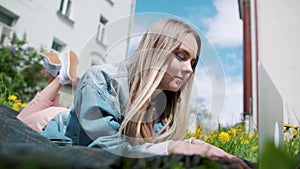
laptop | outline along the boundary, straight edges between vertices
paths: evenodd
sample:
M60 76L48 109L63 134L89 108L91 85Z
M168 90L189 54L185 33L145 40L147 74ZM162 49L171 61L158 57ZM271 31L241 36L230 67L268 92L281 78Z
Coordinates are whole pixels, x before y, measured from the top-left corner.
M262 151L265 149L267 141L272 144L278 149L283 149L283 120L284 106L282 97L276 87L262 63L259 63L258 66L258 122L258 126L259 138L258 142L259 146L259 166L263 165L264 161L262 159L261 161Z

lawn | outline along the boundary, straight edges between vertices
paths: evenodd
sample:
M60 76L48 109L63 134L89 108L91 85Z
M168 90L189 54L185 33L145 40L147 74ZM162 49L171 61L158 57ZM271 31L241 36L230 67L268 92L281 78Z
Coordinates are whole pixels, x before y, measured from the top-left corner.
M290 124L284 124L283 128L284 128L284 150L277 149L269 142L264 150L262 150L262 156L263 157L259 158L259 150L258 139L259 135L257 131L253 132L254 133L247 132L244 126L239 124L229 128L222 128L221 126L216 130L206 130L205 126L198 126L192 131L188 131L186 138L194 137L205 141L216 146L221 148L227 152L234 155L248 160L255 163L259 163L259 159L266 159L271 162L266 164L267 166L262 168L274 168L270 166L276 166L275 168L281 167L288 168L297 168L296 165L300 168L299 163L300 157L299 149L300 151L300 143L299 126L294 126ZM270 160L271 159L279 159L277 160ZM276 164L280 164L279 166Z

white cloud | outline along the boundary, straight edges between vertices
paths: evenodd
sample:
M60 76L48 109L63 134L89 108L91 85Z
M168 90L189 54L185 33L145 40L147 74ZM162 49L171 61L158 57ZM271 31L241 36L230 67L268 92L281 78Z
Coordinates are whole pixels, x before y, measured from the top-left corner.
M226 54L227 62L224 63L224 68L227 72L231 72L235 71L240 68L241 68L243 64L242 59L243 58L239 58L237 53L233 53L235 52Z
M222 126L230 126L235 124L241 122L241 116L243 112L243 83L241 77L226 77L226 96L224 108L223 113L220 115L219 120Z
M207 69L211 68L200 67L197 71L195 79L195 85L193 89L192 96L194 96L191 101L191 104L198 104L196 98L200 97L203 99L205 106L208 110L211 115L211 118L202 121L207 128L212 129L216 129L219 122L223 126L231 126L237 123L241 122L241 114L243 110L243 84L241 76L229 76L225 77L225 84L221 81L223 80L218 78L217 80L215 76L210 76ZM213 101L217 107L212 107Z
M216 8L216 15L212 18L204 18L203 21L207 26L208 28L207 36L210 41L214 44L223 47L234 47L238 46L242 44L242 22L239 17L239 11L238 2L235 0L214 0L214 4Z
M196 97L198 98L200 97L205 100L203 100L203 101L207 108L211 106L212 90L212 82L208 73L205 67L202 66L204 65L199 64L199 68L197 68L197 70L194 81L194 85L192 94Z

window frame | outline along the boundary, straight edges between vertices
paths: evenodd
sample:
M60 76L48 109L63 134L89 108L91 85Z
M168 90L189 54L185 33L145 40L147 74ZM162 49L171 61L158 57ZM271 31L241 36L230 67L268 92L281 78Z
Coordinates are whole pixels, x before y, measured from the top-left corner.
M96 41L103 45L106 45L107 41L106 43L105 29L105 26L108 22L108 20L102 15L100 15L99 22L97 30Z
M65 43L57 38L55 37L54 37L51 44L51 50L54 50L56 52L61 53L66 47L67 46L66 43ZM54 44L57 45L61 46L60 47L60 49L57 49L53 48Z

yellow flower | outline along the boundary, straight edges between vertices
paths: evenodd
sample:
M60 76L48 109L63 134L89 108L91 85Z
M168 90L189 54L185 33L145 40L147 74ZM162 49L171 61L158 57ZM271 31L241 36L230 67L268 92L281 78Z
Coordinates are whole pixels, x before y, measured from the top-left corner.
M253 146L252 149L253 151L257 151L259 148L259 146Z
M242 133L242 129L240 127L237 131L237 133Z
M198 125L196 128L196 132L198 133L202 133L202 131L205 127L206 126Z
M234 136L236 136L237 132L235 128L231 128L229 132Z
M253 134L249 133L249 137L251 140L255 138L255 134Z
M220 136L218 137L221 142L226 143L230 140L230 135L226 132L222 132L218 135Z
M249 141L246 139L242 138L241 140L241 144L249 144Z
M292 125L290 124L284 124L284 127L288 128L292 128Z
M197 138L197 133L193 131L191 131L190 134L191 137L193 137Z
M8 100L15 101L17 98L18 97L14 95L10 95L8 98Z
M237 125L236 128L238 129L242 129L244 127L241 125Z
M22 108L26 107L27 105L28 104L24 103L20 105Z
M16 111L19 111L20 110L19 105L15 103L15 104L12 105L12 109Z
M240 133L245 137L248 137L250 135L248 133L244 132Z
M296 137L298 133L297 130L293 130L292 132L294 137Z

